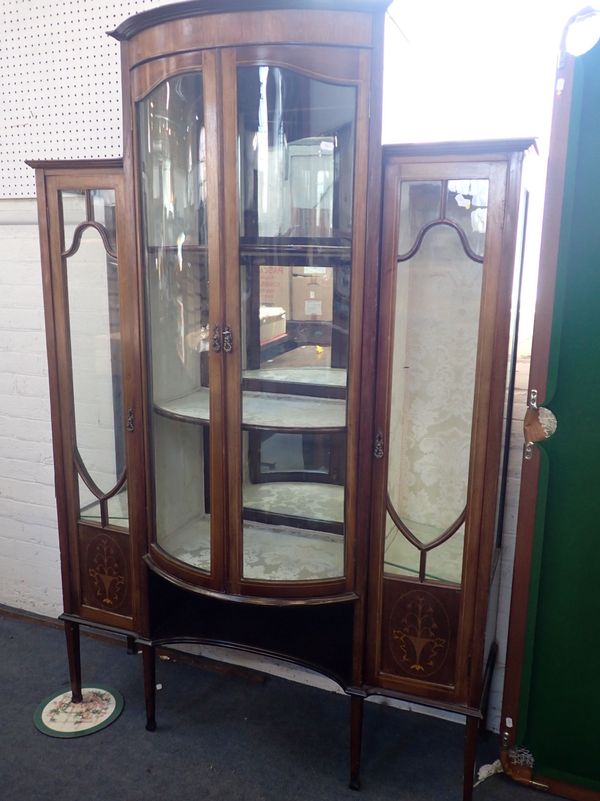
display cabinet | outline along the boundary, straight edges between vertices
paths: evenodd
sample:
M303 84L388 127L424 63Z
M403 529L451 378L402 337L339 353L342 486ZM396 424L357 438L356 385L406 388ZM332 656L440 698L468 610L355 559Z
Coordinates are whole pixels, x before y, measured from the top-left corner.
M384 0L209 3L202 0L152 9L125 22L112 34L121 41L124 94L124 155L122 163L31 162L37 168L67 635L74 700L80 691L79 625L95 625L119 632L143 651L148 729L155 728L155 648L170 643L208 643L252 651L309 667L335 679L351 697L351 784L358 787L362 706L368 694L383 693L461 712L469 719L464 797L471 793L476 725L481 716L484 662L494 650L484 637L499 493L521 160L527 141L386 149L384 172L380 137Z

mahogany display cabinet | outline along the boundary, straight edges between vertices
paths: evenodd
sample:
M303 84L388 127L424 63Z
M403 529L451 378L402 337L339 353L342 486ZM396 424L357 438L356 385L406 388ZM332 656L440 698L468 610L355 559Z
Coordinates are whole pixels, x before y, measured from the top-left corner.
M380 144L384 0L303 0L212 3L202 0L157 8L134 16L112 32L122 46L124 159L110 162L31 162L37 173L66 629L74 702L80 696L79 627L83 624L123 634L143 652L148 729L155 728L155 648L169 643L201 643L241 649L307 666L335 680L351 696L351 786L358 787L363 699L376 692L466 714L465 799L471 795L477 728L495 647L485 631L497 538L515 254L524 141L382 148Z

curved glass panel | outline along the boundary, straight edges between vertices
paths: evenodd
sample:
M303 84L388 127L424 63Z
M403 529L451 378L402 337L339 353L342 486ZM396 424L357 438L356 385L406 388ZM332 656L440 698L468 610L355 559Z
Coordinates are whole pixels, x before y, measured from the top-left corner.
M154 499L157 543L171 555L206 571L210 566L210 492L208 466L209 409L209 296L208 292L206 155L202 74L190 73L165 80L138 104L138 137L143 215L143 227L151 372Z
M69 199L63 198L63 216L67 214L64 226L64 242L67 251L77 248L72 254L64 259L68 294L70 342L76 442L81 464L101 496L114 488L125 468L122 395L121 357L117 263L107 252L104 241L99 231L93 227L80 228L68 223ZM114 192L104 194L114 210ZM86 499L81 498L82 507L86 505Z
M238 125L240 156L240 228L244 237L347 237L351 234L356 102L356 89L310 78L288 69L266 66L238 68Z
M356 88L318 80L286 68L263 65L238 68L238 105L241 295L242 304L243 478L243 576L250 579L288 581L317 580L344 575L344 511L346 444L346 398L351 279L351 251L356 112Z
M388 509L385 562L385 572L458 582L461 577L464 528L461 517L466 506L482 281L482 264L467 254L457 230L447 224L439 223L427 230L416 253L411 258L398 262L396 276L388 464ZM401 253L409 238L404 229L414 228L418 213L411 213L411 199L421 200L424 195L413 186L408 194L409 204L401 209L399 238ZM411 535L423 545L430 545L446 534L448 538L423 555L422 550L409 540ZM403 531L395 524L394 515L407 531Z

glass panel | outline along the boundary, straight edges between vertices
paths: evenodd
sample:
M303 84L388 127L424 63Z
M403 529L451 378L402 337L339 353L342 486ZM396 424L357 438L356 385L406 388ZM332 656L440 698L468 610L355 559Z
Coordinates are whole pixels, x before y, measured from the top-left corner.
M72 241L72 235L75 226L87 220L86 199L86 190L62 190L60 193L60 203L65 235L65 247L69 247Z
M246 322L245 327L245 378L266 382L277 381L284 383L319 384L344 388L346 383L349 307L349 262L340 262L333 266L323 266L315 264L281 265L262 264L257 258L249 257L242 260L245 268L243 272Z
M108 235L109 246L114 251L116 248L116 232L115 209L114 205L107 201L111 194L111 190L94 190L89 192L89 197L88 201L90 205L91 218L105 227Z
M464 523L450 539L428 552L426 562L425 579L461 584L464 537ZM387 574L407 575L417 577L420 571L420 552L404 536L398 529L388 514L386 518L385 569ZM407 524L420 539L424 529L415 521L409 520Z
M108 521L109 525L121 528L128 529L129 524L128 513L128 496L126 487L125 487L106 501ZM81 510L80 519L85 522L89 522L102 524L101 504L79 478L79 487Z
M114 488L125 469L118 279L116 260L106 251L106 245L115 240L114 222L115 198L113 189L87 193L89 198L104 206L103 218L112 227L99 229L86 225L86 197L80 193L60 192L60 200L64 226L63 237L65 252L74 251L64 259L69 307L69 325L76 442L80 460L79 469L85 471L95 487L95 497L102 496ZM91 501L87 487L80 499L82 514Z
M454 180L448 181L446 209L446 216L460 224L466 235L470 246L477 255L482 256L484 252L484 248L487 219L488 193L488 180Z
M242 352L244 487L244 578L267 580L317 580L344 575L344 467L346 459L346 411L356 99L356 88L316 80L282 67L259 66L238 68L238 102L241 290L243 343Z
M240 156L240 227L244 237L324 237L349 236L351 231L356 99L356 89L312 79L284 68L265 66L238 69L238 125Z
M419 575L421 569L420 552L395 522L394 517L422 544L429 544L453 530L451 537L427 553L424 577L461 583L464 528L461 517L466 505L483 266L467 254L457 231L443 223L428 229L414 257L398 263L396 276L388 469L388 510L385 563L385 572L406 575ZM423 197L416 187L411 187L408 207L401 216L399 242L407 242L405 229L412 227L411 199Z
M210 570L210 516L208 438L209 412L209 309L206 210L206 160L202 76L198 73L190 73L164 81L138 104L139 145L150 346L151 386L153 409L152 424L156 529L156 540L170 555L204 570Z
M440 218L442 213L442 181L433 182L425 181L407 181L402 183L401 190L401 205L400 214L403 221L399 234L398 254L406 254L414 245L419 233L424 226Z

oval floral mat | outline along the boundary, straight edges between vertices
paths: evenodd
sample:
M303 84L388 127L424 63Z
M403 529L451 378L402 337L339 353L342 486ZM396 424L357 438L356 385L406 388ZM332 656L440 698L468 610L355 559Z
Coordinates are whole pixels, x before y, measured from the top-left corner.
M50 696L42 701L34 713L34 723L38 730L49 736L64 738L71 738L90 734L106 727L116 720L122 711L124 703L122 696L114 688L98 687L82 687L82 702L76 704L71 701L71 689L63 690Z

